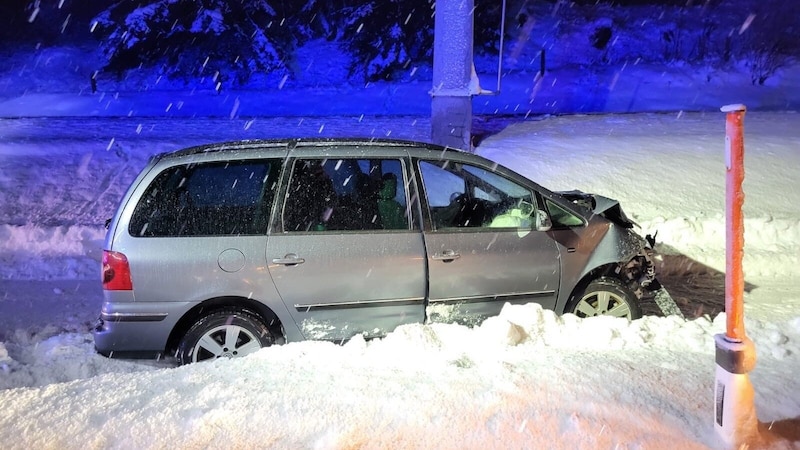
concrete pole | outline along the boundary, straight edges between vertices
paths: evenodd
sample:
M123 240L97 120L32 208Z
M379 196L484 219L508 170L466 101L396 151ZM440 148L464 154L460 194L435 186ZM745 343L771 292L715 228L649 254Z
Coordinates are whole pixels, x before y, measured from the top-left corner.
M472 101L470 87L473 59L473 22L474 0L437 0L435 12L434 50L433 57L433 86L430 92L432 97L431 138L433 143L469 151L471 146Z
M742 263L744 252L744 225L742 209L744 200L743 184L744 174L743 120L746 109L744 105L727 105L720 109L726 113L726 150L725 154L726 168L726 296L725 309L727 317L726 333L715 335L716 353L716 375L714 419L717 434L726 448L735 449L746 447L758 438L758 423L754 403L754 390L747 374L755 367L756 353L753 342L747 338L744 328L744 307L743 303L744 279Z

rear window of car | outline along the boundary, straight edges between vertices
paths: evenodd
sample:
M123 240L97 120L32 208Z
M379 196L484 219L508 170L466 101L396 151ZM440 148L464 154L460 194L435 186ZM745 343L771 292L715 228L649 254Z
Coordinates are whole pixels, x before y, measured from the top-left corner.
M247 160L243 161L195 163L170 167L161 172L148 187L135 208L129 227L129 232L132 236L147 237L238 235L257 235L266 233L269 209L272 203L278 175L279 162L271 160Z

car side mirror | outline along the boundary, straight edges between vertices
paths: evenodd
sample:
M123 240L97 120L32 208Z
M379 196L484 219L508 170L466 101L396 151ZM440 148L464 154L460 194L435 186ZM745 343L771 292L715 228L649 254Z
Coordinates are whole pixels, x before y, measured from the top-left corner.
M539 209L535 211L534 223L535 221L535 229L538 231L549 231L552 227L552 222L548 214L545 210Z

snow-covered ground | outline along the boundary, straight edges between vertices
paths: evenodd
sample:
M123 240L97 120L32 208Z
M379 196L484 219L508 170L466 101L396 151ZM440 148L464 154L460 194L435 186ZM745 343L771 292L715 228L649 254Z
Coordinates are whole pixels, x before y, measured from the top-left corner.
M651 316L629 323L621 319L558 317L535 306L513 307L475 329L443 324L405 326L381 340L354 339L346 344L303 342L265 349L247 358L176 367L173 362L106 359L94 353L89 329L100 308L99 257L103 235L102 223L150 154L196 143L250 137L355 135L427 140L430 120L423 116L349 116L293 118L0 118L0 405L0 440L5 448L398 448L704 448L717 446L713 428L714 334L724 332L724 215L724 115L718 112L600 115L485 119L475 127L493 131L476 150L554 189L578 188L617 198L645 232L659 231L662 279L689 319ZM800 114L752 111L746 115L746 325L759 355L752 377L765 442L773 448L800 448L800 287L800 206L796 184L800 162Z

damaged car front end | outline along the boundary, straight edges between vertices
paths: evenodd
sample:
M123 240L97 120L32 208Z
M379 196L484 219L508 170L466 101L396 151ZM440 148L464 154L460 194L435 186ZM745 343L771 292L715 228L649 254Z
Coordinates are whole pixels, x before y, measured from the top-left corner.
M641 303L653 300L664 315L682 315L678 307L656 277L656 255L655 247L657 234L642 236L633 229L639 226L626 215L618 201L599 195L576 191L568 191L556 193L586 220L586 226L552 230L555 240L565 247L563 268L581 268L563 272L562 287L573 283L576 287L569 293L564 292L558 303L564 313L574 313L582 317L605 314L618 315L633 318L641 316ZM634 297L637 303L629 306L630 312L620 305L625 297Z

